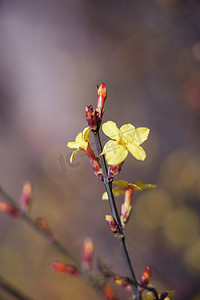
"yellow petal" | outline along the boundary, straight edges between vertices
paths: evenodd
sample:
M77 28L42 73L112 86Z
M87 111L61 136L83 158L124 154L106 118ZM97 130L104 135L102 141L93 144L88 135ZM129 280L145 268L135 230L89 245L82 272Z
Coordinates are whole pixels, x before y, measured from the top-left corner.
M143 189L139 186L140 185L134 184L129 183L129 187L130 187L135 191L139 191Z
M102 200L108 200L108 196L107 192L104 192L102 196Z
M143 182L142 181L138 181L137 183L136 181L136 185L140 187L140 189L146 189L151 188L149 189L154 188L156 187L156 185L150 184L146 184Z
M86 142L90 141L89 140L89 136L91 132L90 128L88 127L86 127L83 131L82 135L83 133L82 137L83 135L83 140Z
M115 187L114 189L113 187L113 192L114 196L118 196L116 197L123 195L124 195L125 191L120 187Z
M146 158L146 154L143 148L138 145L134 144L128 144L127 147L130 153L138 160L142 160L142 161Z
M135 127L131 124L125 124L120 127L120 131L122 132L124 139L125 137L126 143L130 137L131 136L132 136L135 130Z
M113 182L114 184L119 186L123 188L127 187L128 186L128 182L124 180L114 180Z
M82 132L81 132L76 136L75 141L76 142L82 142Z
M111 121L109 121L107 122L102 125L102 129L105 135L106 135L112 139L117 140L121 139L120 138L120 131L115 122Z
M80 143L78 142L68 142L67 145L67 147L72 148L72 149L77 148L78 149L80 145Z
M81 142L79 147L85 150L87 150L88 146L88 142L83 141Z
M149 135L150 129L145 127L140 127L134 130L136 131L133 132L131 137L129 141L130 141L130 143L139 145L143 143L147 139Z
M75 155L79 150L76 150L75 152L74 150L70 158L70 163L72 163Z
M128 152L125 147L122 146L117 143L116 141L110 140L105 145L102 154L106 154L105 155L106 160L109 165L115 165L119 164L124 161L128 154Z

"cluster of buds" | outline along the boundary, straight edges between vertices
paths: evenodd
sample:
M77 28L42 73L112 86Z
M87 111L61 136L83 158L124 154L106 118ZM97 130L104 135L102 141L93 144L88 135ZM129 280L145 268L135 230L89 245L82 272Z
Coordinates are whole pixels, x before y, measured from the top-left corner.
M107 91L106 87L104 83L102 83L99 88L97 85L97 105L95 110L92 105L90 105L86 106L85 113L85 117L91 130L94 134L97 133L101 124L102 118L104 111L104 104L107 97Z

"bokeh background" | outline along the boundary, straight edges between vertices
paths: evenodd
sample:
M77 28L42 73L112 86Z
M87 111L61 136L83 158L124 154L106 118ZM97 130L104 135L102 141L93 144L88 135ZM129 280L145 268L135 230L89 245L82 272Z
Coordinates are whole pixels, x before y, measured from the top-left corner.
M108 203L100 200L105 187L94 177L86 156L79 153L75 158L76 165L70 166L69 162L70 150L65 146L87 125L84 116L84 106L96 103L96 85L105 82L108 92L104 121L113 120L120 126L125 123L152 128L149 140L143 144L148 156L145 162L139 162L129 155L119 177L133 183L138 180L158 184L156 189L134 194L134 207L132 217L126 229L127 242L138 279L147 265L152 267L152 283L160 290L176 290L173 300L200 300L200 155L199 151L200 111L200 2L196 0L142 0L138 1L54 0L6 0L0 2L0 135L1 139L0 158L0 184L18 202L23 182L28 179L32 182L34 189L34 199L31 213L34 218L41 216L47 220L59 240L79 259L84 237L91 236L95 244L95 259L99 257L116 272L126 274L118 244L104 220L105 214L109 213ZM99 299L91 287L79 279L54 272L50 267L51 260L67 261L36 233L24 223L0 213L0 273L36 300ZM119 287L115 287L119 299L128 299L129 295ZM0 289L0 299L13 299Z

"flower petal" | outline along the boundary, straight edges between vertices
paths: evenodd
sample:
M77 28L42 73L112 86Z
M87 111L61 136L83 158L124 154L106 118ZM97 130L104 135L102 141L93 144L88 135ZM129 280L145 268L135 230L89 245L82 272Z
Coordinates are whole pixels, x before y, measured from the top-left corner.
M75 152L74 150L70 158L70 163L72 163L75 155L79 150L75 150Z
M90 127L86 127L83 131L82 136L84 141L87 142L89 141L89 136L91 132Z
M113 191L112 189L114 196L118 196L116 197L123 195L124 195L125 191L121 188L119 187L115 187L114 189L113 187Z
M129 188L130 186L133 190L134 191L141 191L142 189L139 185L135 184L133 184L129 183Z
M140 127L134 130L136 131L133 132L131 137L129 141L130 141L130 143L139 145L143 143L147 139L149 135L150 129L145 127Z
M105 135L106 135L112 139L117 140L121 139L120 138L120 131L115 122L111 121L109 121L107 122L102 125L102 129Z
M109 140L105 145L102 154L106 154L105 155L106 160L109 165L115 165L119 164L123 161L124 161L128 154L128 152L125 147L122 146L117 143L117 141Z
M135 127L131 124L125 124L120 127L120 131L122 132L123 136L126 140L127 143L128 141L128 140L132 135L135 131Z
M136 185L139 187L141 188L139 189L146 189L151 188L149 189L154 188L157 186L153 184L146 184L142 181L138 181L137 183L136 181Z
M72 149L77 148L78 149L80 145L80 142L68 142L67 145L67 147L72 148Z
M102 196L102 200L108 200L108 196L107 192L104 192Z
M75 141L76 142L80 142L78 143L82 142L82 132L81 132L76 136Z
M130 144L130 142L127 146L128 149L131 154L138 160L142 160L142 161L146 158L146 154L143 148L138 145L134 144Z
M128 186L128 182L124 180L114 180L113 182L114 184L119 186L120 187L124 188Z

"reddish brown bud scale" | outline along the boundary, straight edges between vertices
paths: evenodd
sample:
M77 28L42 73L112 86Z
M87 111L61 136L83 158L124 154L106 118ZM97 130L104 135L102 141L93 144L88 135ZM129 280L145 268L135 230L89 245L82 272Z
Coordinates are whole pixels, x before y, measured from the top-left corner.
M11 216L12 217L20 217L20 211L13 205L9 203L2 201L0 201L0 211L4 212Z
M62 263L62 262L55 261L51 263L52 268L56 271L58 272L65 273L71 275L77 275L81 273L79 271L75 266Z

